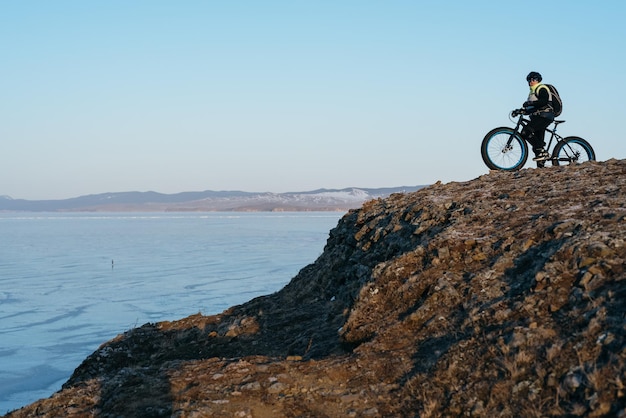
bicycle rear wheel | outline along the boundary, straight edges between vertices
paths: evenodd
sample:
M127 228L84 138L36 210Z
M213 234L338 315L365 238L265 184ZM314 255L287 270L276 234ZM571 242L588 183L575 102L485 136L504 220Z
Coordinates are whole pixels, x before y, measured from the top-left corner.
M506 127L500 127L492 130L484 137L481 146L481 153L484 163L491 169L496 170L513 171L518 170L523 167L527 160L528 156L528 147L526 143L519 133L513 129Z
M571 136L565 138L556 145L553 151L552 160L553 165L557 166L561 164L572 164L595 160L595 152L589 143L581 137Z

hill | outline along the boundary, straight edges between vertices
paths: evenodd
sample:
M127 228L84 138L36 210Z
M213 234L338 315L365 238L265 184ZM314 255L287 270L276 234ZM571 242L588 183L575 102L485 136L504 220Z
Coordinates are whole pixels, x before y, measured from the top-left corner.
M73 211L92 212L178 212L201 211L345 211L359 207L364 201L388 196L393 193L415 191L425 186L404 186L392 188L367 188L321 189L303 192L274 193L266 192L260 193L236 191L216 191L186 192L174 194L165 194L154 192L128 192L95 194L60 200L34 200L13 199L7 196L0 196L0 211L51 212L69 212Z
M373 200L346 214L330 233L324 253L280 291L231 308L216 316L195 315L177 321L149 324L130 330L103 344L79 366L60 392L12 413L10 417L44 416L307 417L438 417L445 416L512 417L575 416L626 416L626 326L626 233L626 161L609 160L573 166L491 173L467 182L434 185L415 192Z

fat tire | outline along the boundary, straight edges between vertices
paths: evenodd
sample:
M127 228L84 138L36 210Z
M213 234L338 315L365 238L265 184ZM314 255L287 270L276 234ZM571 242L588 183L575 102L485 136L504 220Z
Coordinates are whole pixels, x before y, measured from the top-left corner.
M580 163L588 161L595 161L595 153L591 145L585 139L575 136L570 136L565 138L556 145L552 154L552 162L555 167L561 164L571 164Z
M484 138L481 145L481 155L483 160L487 167L493 170L514 171L521 169L526 163L528 156L528 147L525 141L516 130L506 127L500 127L491 130ZM508 151L504 151L507 141L513 134L513 138Z

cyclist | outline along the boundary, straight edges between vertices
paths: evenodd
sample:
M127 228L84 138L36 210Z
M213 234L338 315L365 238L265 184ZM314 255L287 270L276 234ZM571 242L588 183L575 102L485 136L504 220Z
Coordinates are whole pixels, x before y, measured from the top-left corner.
M552 106L552 99L550 89L541 84L542 78L541 74L533 71L528 74L526 78L530 88L530 93L527 100L523 105L526 114L530 116L530 122L521 132L522 136L532 147L535 156L532 160L537 162L537 167L543 167L546 160L550 159L550 155L545 149L545 130L554 121L554 112Z

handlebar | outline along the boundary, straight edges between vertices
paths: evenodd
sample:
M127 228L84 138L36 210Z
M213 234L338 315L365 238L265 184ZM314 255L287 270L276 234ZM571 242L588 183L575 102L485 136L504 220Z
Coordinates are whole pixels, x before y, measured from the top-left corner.
M512 112L511 110L511 116L515 118L516 117L521 115L525 115L526 113L526 109L522 108L518 109L514 109Z

